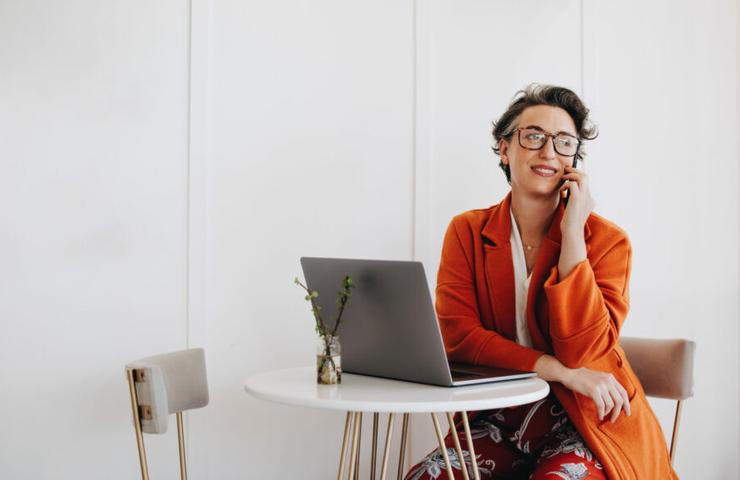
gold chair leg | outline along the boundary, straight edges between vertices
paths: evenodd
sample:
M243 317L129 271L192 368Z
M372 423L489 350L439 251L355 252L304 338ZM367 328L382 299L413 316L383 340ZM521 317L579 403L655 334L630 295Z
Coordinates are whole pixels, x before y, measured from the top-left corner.
M344 476L345 462L350 431L350 427L353 421L353 412L347 412L346 417L341 450L339 467L338 471L337 480L342 480L343 476Z
M377 439L378 429L379 413L375 412L373 415L372 445L371 457L370 476L370 480L375 480L376 467L377 455Z
M678 399L675 413L673 429L670 448L669 456L671 464L673 464L677 442L678 434L680 423L680 419L682 407L682 401Z
M408 431L409 425L409 413L403 413L403 422L401 440L399 459L398 468L398 474L397 479L402 480L404 471L404 465L407 442Z
M177 412L176 415L177 430L178 436L178 444L180 464L180 472L181 480L187 480L187 469L186 465L185 444L183 422L182 412Z
M148 468L144 443L143 438L138 407L138 401L134 381L134 369L127 369L127 376L130 393L130 398L133 418L136 436L142 480L149 480Z
M467 412L463 411L461 412L465 434L469 452L471 460L471 464L473 468L473 472L474 480L480 480L480 476L478 467L477 462L477 458L475 452L471 434Z
M452 471L452 467L448 456L446 447L444 443L444 438L436 415L433 411L431 414L437 439L439 444L439 448L444 460L449 480L454 480L454 475Z
M448 412L446 414L448 421L450 430L453 437L455 449L460 463L463 475L463 480L469 480L469 477L464 457L459 440L454 422L452 413Z
M350 459L348 477L349 475L349 480L354 480L356 468L355 469L358 453L358 439L361 419L360 416L360 412L355 412L353 421L353 425L352 438Z
M386 480L387 467L392 437L393 423L393 413L389 413L388 419L388 423L386 435L385 444L381 469L380 480Z

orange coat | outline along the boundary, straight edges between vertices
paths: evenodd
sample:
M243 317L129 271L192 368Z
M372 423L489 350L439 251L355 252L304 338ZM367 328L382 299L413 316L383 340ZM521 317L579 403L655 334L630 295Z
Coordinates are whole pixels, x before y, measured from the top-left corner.
M449 360L533 371L536 360L544 353L553 355L568 368L584 367L612 373L627 391L631 406L631 417L621 414L613 425L607 418L600 422L593 401L568 389L558 382L550 382L551 389L588 445L599 459L610 480L657 480L678 478L671 467L662 430L646 399L643 389L618 343L619 333L629 309L629 280L631 264L631 246L625 233L615 225L592 213L585 224L587 259L577 265L566 278L558 282L558 265L561 237L560 224L564 211L562 204L557 210L548 233L542 243L533 271L527 299L527 321L534 349L516 344L514 275L510 239L510 211L511 193L502 202L492 207L465 212L452 220L445 236L436 289L436 307Z

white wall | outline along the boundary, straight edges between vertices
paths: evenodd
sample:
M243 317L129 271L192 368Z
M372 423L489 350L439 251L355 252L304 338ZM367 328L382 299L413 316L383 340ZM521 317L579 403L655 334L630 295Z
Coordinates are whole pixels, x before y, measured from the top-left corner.
M332 256L405 259L411 257L413 100L412 4L391 1L353 5L337 0L316 5L308 2L261 2L221 1L213 3L210 44L208 219L207 347L213 399L207 414L210 470L220 478L243 478L246 465L252 467L254 478L265 478L279 465L281 477L325 478L337 461L343 417L268 404L246 396L240 382L250 374L266 369L306 364L315 352L313 321L293 277L301 275L299 256Z
M181 1L106 3L95 1L42 2L44 1L0 1L0 220L0 323L0 477L10 479L73 478L134 478L137 468L123 365L128 361L155 352L180 348L185 345L186 319L188 24L188 3ZM152 470L161 476L173 478L177 464L152 459ZM174 437L152 439L152 449L177 455Z
M423 260L433 279L444 229L453 213L497 203L508 189L490 148L490 122L501 113L514 91L531 81L561 83L583 94L602 130L586 161L600 212L626 228L633 242L632 312L624 330L629 335L690 338L697 341L696 397L685 405L677 467L683 478L738 478L738 375L723 375L739 363L738 213L740 209L737 130L737 7L730 1L608 4L594 0L528 1L283 2L219 0L114 3L18 1L0 1L0 213L6 227L0 241L0 316L4 330L0 345L0 475L4 478L101 478L135 478L137 466L123 367L129 359L187 346L206 347L212 401L208 408L189 415L192 478L259 478L270 475L326 478L334 473L343 418L336 415L274 405L249 398L240 387L245 376L261 370L310 363L314 345L313 323L292 277L300 273L299 256L316 255ZM171 435L149 438L153 475L174 478L176 441ZM427 418L414 418L413 458L429 448ZM661 420L669 424L670 403L654 402Z

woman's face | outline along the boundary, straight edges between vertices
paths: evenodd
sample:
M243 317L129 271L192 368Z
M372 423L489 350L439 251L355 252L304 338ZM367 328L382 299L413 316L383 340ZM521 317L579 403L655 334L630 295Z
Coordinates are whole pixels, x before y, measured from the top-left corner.
M502 139L499 144L502 162L510 167L512 190L517 190L523 193L536 196L552 196L557 194L561 181L566 166L572 166L573 158L558 154L554 148L552 138L548 137L543 147L538 150L530 150L521 146L519 140L519 131L515 131L509 143ZM530 128L552 134L564 133L576 137L577 133L574 122L570 115L562 108L543 105L538 105L525 108L516 123L516 128Z

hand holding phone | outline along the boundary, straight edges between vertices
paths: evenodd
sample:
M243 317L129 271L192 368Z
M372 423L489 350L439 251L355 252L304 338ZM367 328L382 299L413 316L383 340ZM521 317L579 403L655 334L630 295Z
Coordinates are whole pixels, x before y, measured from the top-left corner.
M595 202L590 190L588 175L584 172L573 167L567 166L566 171L562 178L564 183L560 188L560 192L567 193L568 198L563 200L565 207L565 212L561 224L561 231L565 234L566 232L574 234L583 233L584 226L595 206Z
M564 194L562 200L565 207L567 208L568 200L570 191L571 190L567 189ZM572 166L573 168L577 168L577 158L574 157L573 163ZM561 184L561 187L565 184L568 180L563 180Z

